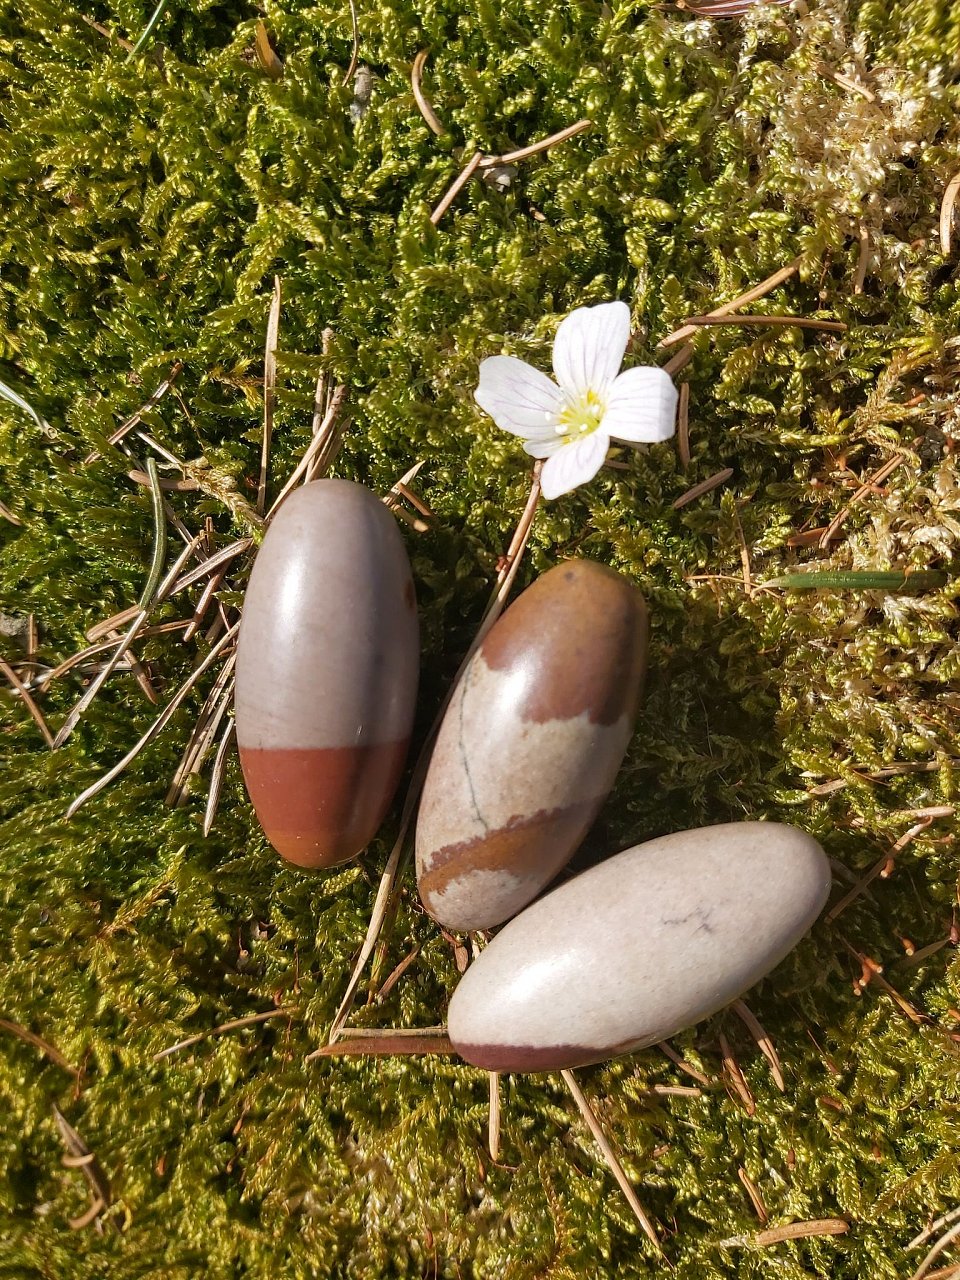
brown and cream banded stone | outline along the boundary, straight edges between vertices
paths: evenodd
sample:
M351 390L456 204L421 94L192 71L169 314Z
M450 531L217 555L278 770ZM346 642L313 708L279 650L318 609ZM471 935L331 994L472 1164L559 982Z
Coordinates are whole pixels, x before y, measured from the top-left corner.
M617 572L589 560L573 560L550 570L525 591L494 626L459 680L439 732L423 790L415 841L420 896L430 914L449 929L474 930L495 926L522 909L549 883L575 852L611 789L633 731L646 660L647 610L638 589Z
M394 518L371 491L346 480L319 480L294 492L277 513L258 552L246 594L239 635L236 680L236 727L241 765L247 789L268 839L287 860L306 867L332 866L358 853L374 836L392 799L402 771L411 732L419 671L419 637L414 588L408 557Z

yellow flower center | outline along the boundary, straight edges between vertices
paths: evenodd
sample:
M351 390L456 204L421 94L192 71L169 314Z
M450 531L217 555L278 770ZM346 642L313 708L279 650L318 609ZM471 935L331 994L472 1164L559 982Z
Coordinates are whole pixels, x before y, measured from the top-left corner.
M605 412L606 404L594 390L587 390L576 399L567 401L560 413L556 432L570 443L597 430L601 423Z

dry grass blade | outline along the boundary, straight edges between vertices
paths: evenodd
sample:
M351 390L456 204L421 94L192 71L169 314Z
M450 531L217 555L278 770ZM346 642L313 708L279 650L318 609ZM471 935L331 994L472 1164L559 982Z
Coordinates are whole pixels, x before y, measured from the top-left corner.
M351 58L346 72L341 83L342 87L347 87L355 74L359 59L360 45L360 33L355 0L349 0L349 4L351 16L353 44Z
M869 229L861 223L858 231L859 249L858 262L853 284L853 291L855 295L863 294L871 254Z
M955 207L960 190L960 171L950 179L945 189L940 211L939 227L942 253L946 257L951 255L953 247L952 231Z
M275 1009L229 1021L185 1039L155 1054L152 1061L158 1062L178 1052L196 1045L208 1039L279 1017L292 1017L291 1013L284 1009Z
M801 259L797 258L787 266L782 268L760 283L731 300L711 310L708 314L713 317L729 316L740 307L763 298L798 272ZM690 338L696 334L698 327L688 322L668 335L657 344L659 350Z
M691 461L689 439L689 412L690 386L689 382L683 382L680 387L679 394L677 432L678 450L681 467L685 471L689 466Z
M762 1025L742 999L734 1002L732 1007L747 1027L770 1066L772 1076L776 1085L780 1092L786 1091L782 1067L774 1045L770 1037Z
M225 647L235 637L240 623L236 623L218 640L207 655L179 689L161 714L127 754L103 776L73 800L66 812L66 817L70 818L90 799L110 784L163 729L201 678L217 659Z
M482 159L482 153L478 151L474 154L439 202L431 214L429 219L433 226L437 226L460 192L464 188L478 168Z
M256 506L256 514L263 515L266 503L266 493L275 406L277 369L276 354L278 342L282 296L280 277L275 275L272 299L268 319L265 344L263 388L264 415L260 473Z
M411 950L390 973L376 993L368 1003L382 1004L386 997L406 971L415 961L420 953L420 945L415 945Z
M720 1242L720 1247L753 1246L765 1247L785 1241L813 1237L845 1234L849 1229L849 1224L846 1220L837 1218L827 1218L792 1223L760 1232L752 1237L744 1236L734 1237Z
M727 482L733 476L734 472L732 468L725 468L691 488L672 503L673 510L679 510L695 500Z
M283 63L273 48L265 24L258 19L255 29L255 50L257 61L262 70L273 80L281 80L283 73Z
M501 1115L500 1078L498 1072L488 1072L489 1100L488 1133L488 1149L491 1159L495 1162L499 1161L500 1147Z
M872 103L877 101L877 95L867 86L849 76L826 67L819 67L820 73L839 86L852 92Z
M429 56L429 50L420 50L415 58L411 73L411 86L415 101L424 119L432 131L438 136L442 136L447 132L431 104L423 92L421 85L422 74L426 62Z
M110 1184L96 1157L80 1135L66 1119L54 1103L52 1107L55 1120L67 1153L63 1161L66 1167L79 1168L86 1180L92 1193L93 1203L89 1212L81 1218L73 1220L70 1224L73 1229L80 1229L94 1220L111 1202Z
M849 502L826 528L820 539L819 547L826 550L853 508L868 494L874 491L875 487L884 481L906 460L904 454L898 454L886 462L859 487Z
M266 515L268 521L274 516L281 505L308 471L315 459L328 449L332 438L336 431L339 416L346 398L347 388L340 386L334 391L324 418L313 434L310 443Z
M960 1223L955 1223L937 1240L928 1252L920 1265L912 1275L911 1280L923 1280L933 1262L960 1234Z
M519 162L545 151L578 135L592 126L592 119L585 118L535 143L498 156L487 156L480 161L480 165L483 169Z
M212 829L218 808L228 754L235 735L235 722L230 719L218 745L211 772L211 778L204 815L203 833L206 838Z
M590 1106L571 1071L565 1070L560 1073L601 1151L607 1164L644 1232L656 1248L658 1254L663 1254L658 1236L620 1162L604 1133L597 1117Z
M848 326L843 322L817 319L810 317L783 315L753 315L739 314L723 317L708 315L691 317L687 323L695 327L728 326L742 325L763 327L767 326L782 327L795 327L839 333L846 333Z
M200 540L199 534L181 553L159 587L153 600L140 609L120 641L112 656L69 713L54 740L54 747L59 748L66 742L80 718L96 697L106 680L115 669L142 628L153 609L162 604L169 594L185 562L193 553Z
M55 749L55 739L48 726L37 704L20 678L11 666L0 657L0 671L13 687L23 702L27 710L39 729L47 745L51 750Z
M56 1047L42 1037L17 1023L11 1020L0 1017L0 1030L4 1030L41 1051L54 1063L75 1076L79 1075L78 1069L71 1064Z

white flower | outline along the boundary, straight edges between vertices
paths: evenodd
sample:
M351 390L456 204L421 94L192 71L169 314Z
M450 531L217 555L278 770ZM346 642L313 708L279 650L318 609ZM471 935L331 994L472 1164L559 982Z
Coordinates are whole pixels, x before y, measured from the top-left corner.
M553 349L554 382L542 372L513 356L495 356L482 360L475 400L501 428L523 439L526 453L546 460L540 477L543 497L553 499L592 479L603 465L611 440L651 443L669 439L675 432L677 391L668 373L657 367L638 367L619 373L630 335L630 309L621 301L575 309L558 326Z

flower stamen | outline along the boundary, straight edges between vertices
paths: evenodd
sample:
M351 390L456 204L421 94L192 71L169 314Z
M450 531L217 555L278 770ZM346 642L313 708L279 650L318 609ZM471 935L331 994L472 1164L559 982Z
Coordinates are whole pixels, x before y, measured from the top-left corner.
M557 434L567 440L577 439L598 429L603 419L606 408L605 402L594 390L588 389L575 399L568 399L559 413L556 429Z

